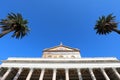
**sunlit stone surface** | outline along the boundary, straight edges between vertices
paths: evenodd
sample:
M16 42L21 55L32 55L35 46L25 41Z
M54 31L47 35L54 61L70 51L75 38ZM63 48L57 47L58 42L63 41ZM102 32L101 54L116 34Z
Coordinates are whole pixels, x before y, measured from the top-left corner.
M80 50L76 48L72 48L67 46L65 46L62 44L59 45L51 48L44 49L42 58L19 58L15 57L13 58L11 57L6 60L3 60L1 65L0 66L0 80L120 80L120 62L117 58L113 57L105 57L87 58L82 58L80 54Z

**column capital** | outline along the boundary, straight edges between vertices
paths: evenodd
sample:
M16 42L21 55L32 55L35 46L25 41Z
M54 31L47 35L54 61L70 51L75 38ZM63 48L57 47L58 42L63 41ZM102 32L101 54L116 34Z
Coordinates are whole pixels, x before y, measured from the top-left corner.
M23 67L18 67L21 68L25 68Z
M23 69L23 67L19 67L21 68L17 68L19 69Z
M43 70L45 70L45 68L40 69Z
M69 68L65 68L65 70L69 70Z
M34 68L30 68L30 70L34 70Z
M12 69L14 67L8 67L8 69Z

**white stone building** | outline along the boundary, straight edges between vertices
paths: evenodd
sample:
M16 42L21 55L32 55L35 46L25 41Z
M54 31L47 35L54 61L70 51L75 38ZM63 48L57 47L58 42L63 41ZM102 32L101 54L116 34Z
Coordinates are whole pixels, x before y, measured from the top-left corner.
M113 57L105 57L87 58L81 58L80 52L78 49L65 46L61 44L60 45L50 48L43 50L43 54L42 58L8 58L7 60L3 60L1 65L0 66L0 80L120 80L120 62L117 58Z

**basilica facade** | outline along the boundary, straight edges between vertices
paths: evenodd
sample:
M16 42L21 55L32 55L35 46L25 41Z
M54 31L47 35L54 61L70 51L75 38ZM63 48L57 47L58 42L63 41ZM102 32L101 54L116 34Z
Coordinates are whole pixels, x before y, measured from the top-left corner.
M42 54L43 54L41 58L28 58L20 57L22 58L16 57L10 57L6 60L2 60L2 64L0 66L0 80L120 80L120 62L117 58L113 57L101 57L87 58L81 57L81 54L79 49L75 48L71 48L71 47L60 44L60 45L50 48L44 49Z

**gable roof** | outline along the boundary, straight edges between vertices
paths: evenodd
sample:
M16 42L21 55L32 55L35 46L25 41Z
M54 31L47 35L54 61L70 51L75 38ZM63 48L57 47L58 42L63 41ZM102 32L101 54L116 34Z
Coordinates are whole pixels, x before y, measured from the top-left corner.
M43 50L43 52L79 52L79 49L73 48L60 44L60 45L54 47L48 48Z

